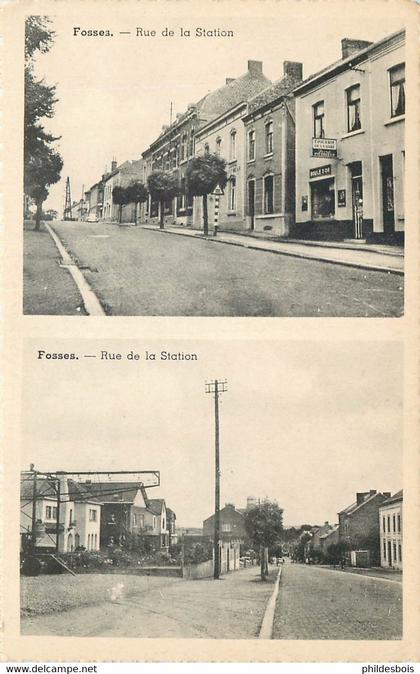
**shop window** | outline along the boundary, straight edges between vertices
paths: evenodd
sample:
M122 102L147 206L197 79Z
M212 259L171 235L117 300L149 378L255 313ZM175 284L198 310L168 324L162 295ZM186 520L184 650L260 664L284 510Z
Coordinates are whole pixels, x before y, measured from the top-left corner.
M355 85L347 90L347 131L350 132L355 131L361 129L360 102L360 85Z
M313 106L313 128L314 138L325 138L325 120L324 105L324 101L320 101Z
M265 126L265 150L266 154L269 154L273 152L273 122L268 122Z
M333 218L335 214L335 203L334 180L331 179L327 180L322 180L311 184L311 200L312 218L314 219Z
M248 135L248 160L252 162L255 158L255 131L251 130Z
M268 175L264 177L264 213L269 214L274 213L274 198L273 200L274 192L274 175Z
M236 179L233 175L229 181L229 210L231 211L235 211L236 209Z
M390 86L391 108L391 117L395 117L405 113L405 64L401 64L389 70L390 76Z
M230 134L230 154L229 152L230 160L232 161L236 159L236 131L232 130Z

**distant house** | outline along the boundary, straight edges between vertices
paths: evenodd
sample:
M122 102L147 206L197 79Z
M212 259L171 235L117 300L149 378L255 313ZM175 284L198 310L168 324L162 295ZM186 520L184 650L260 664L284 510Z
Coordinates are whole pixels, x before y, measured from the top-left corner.
M131 182L143 180L143 159L138 160L126 161L117 167L117 162L113 160L111 166L111 171L103 177L103 196L102 219L108 222L118 222L119 218L119 205L114 203L112 193L115 186L127 187ZM135 204L128 204L122 208L122 222L134 222L136 217L135 212Z
M390 567L398 569L403 569L403 554L402 550L403 540L403 524L402 520L403 514L403 491L401 490L381 503L379 510L380 541L381 563L381 567Z
M371 490L367 492L360 492L356 494L356 501L349 506L338 513L339 521L339 541L347 544L349 550L369 550L370 564L374 566L380 564L380 557L379 510L383 502L391 496L390 492L379 493L375 490Z
M55 551L58 531L58 552L70 552L81 547L87 550L98 550L100 542L101 503L91 498L89 492L84 489L82 484L76 482L62 475L58 481L54 479L38 478L36 482L35 515L36 549L46 551ZM23 474L21 480L21 490L20 533L23 538L29 540L32 534L32 520L34 496L34 480L30 474ZM57 488L59 484L59 498Z
M239 540L244 542L247 538L244 513L235 508L234 504L228 503L220 510L220 536L221 540ZM214 514L203 521L203 532L204 536L214 537L214 532L215 516Z
M324 555L327 553L329 546L333 544L338 543L339 539L339 529L338 525L332 525L327 521L321 526L316 528L313 534L311 541L311 545L312 549L318 551Z

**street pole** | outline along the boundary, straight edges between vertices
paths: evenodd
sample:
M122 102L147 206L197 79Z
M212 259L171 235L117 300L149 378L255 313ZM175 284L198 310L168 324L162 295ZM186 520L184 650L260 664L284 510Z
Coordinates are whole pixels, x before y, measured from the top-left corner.
M33 471L33 483L32 506L32 516L31 539L31 552L35 554L36 544L36 513L37 491L37 473L34 468L33 464L31 464L31 471Z
M219 434L220 430L219 419L219 397L221 393L226 392L227 388L227 381L214 380L213 382L206 383L206 393L210 393L214 394L215 406L215 506L214 529L214 579L219 579L221 570L220 567L220 552L219 548L220 538L220 439Z

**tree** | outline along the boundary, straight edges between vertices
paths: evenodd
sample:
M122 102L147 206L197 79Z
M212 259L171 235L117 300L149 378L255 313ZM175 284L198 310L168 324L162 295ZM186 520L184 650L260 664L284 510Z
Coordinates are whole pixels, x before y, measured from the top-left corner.
M126 204L130 203L130 195L127 187L115 186L112 191L112 199L115 204L119 206L119 215L118 222L121 223L122 219L122 206Z
M148 193L146 188L142 182L138 181L133 181L127 188L129 203L135 203L135 215L134 219L137 224L137 205L146 201L148 197Z
M179 190L178 181L176 175L166 171L159 170L152 173L147 180L148 187L152 200L159 202L159 206L160 216L159 220L160 228L164 229L164 208L165 202L171 199L179 194Z
M54 34L50 27L50 20L44 16L28 16L25 23L25 91L24 114L24 176L25 192L36 202L36 219L35 230L39 230L42 211L42 203L47 198L49 186L58 182L63 163L59 153L51 147L52 143L59 139L46 131L40 122L44 117L51 118L54 113L54 106L57 101L55 86L48 86L44 81L36 78L34 72L34 58L37 53L47 53L53 44Z
M42 205L48 195L48 190L49 186L59 181L63 162L61 156L53 149L45 143L39 143L35 151L31 154L25 167L24 185L25 193L29 195L35 202L36 206L35 231L39 231L40 227L42 212Z
M227 183L226 162L216 154L208 154L206 155L193 158L188 165L185 175L188 193L194 196L202 196L203 202L203 227L204 235L208 236L208 212L207 195L213 192L218 185L223 190Z
M283 511L276 502L272 502L267 500L249 510L245 516L245 525L247 533L253 543L260 547L261 576L261 580L265 581L268 576L268 548L277 544L281 539L283 528Z

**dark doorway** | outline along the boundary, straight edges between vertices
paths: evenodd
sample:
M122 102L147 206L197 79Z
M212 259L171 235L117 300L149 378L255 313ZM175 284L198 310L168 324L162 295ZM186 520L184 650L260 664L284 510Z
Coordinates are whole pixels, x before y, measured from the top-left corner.
M391 566L392 566L392 550L391 541L388 541L388 565Z
M382 192L382 204L383 222L384 234L387 236L393 236L395 232L394 192L394 187L393 164L392 155L380 156Z
M255 181L251 179L248 183L248 206L250 221L250 229L254 231L255 225Z
M352 188L352 206L353 228L353 234L355 239L363 239L363 189L362 166L362 162L355 162L350 165Z

